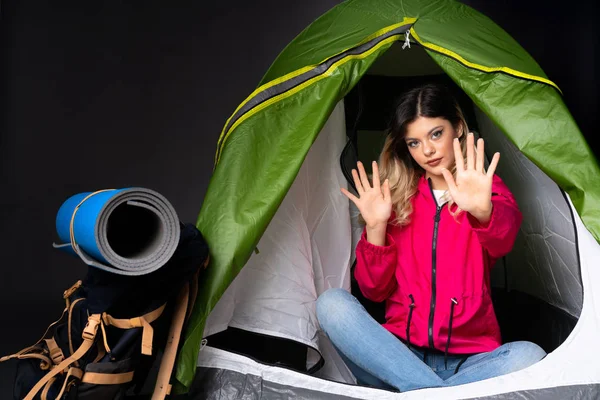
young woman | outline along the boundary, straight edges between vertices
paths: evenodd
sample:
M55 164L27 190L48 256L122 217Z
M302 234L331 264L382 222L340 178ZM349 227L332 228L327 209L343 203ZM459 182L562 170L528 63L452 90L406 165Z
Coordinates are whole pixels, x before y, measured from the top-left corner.
M503 343L491 300L490 271L497 260L511 250L522 219L514 197L504 183L494 173L499 160L499 153L495 153L486 172L484 165L484 141L479 139L476 147L458 104L445 87L428 85L407 92L399 102L378 164L373 162L372 185L362 164L352 172L359 197L342 188L343 193L357 206L365 223L363 234L357 245L355 276L364 297L377 302L386 301L386 324L379 325L352 295L341 289L331 289L322 294L317 301L317 313L320 324L361 384L403 391L421 388L457 385L503 375L529 366L545 357L545 351L531 342Z

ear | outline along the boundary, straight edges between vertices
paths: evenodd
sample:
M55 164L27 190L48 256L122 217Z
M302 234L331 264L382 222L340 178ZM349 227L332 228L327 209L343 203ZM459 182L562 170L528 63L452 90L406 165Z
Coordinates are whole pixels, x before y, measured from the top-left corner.
M460 123L459 121L458 132L458 139L462 141L463 139L467 137L465 134L467 129L466 128L465 124L461 121Z
M466 136L465 135L465 126L463 122L461 122L463 121L459 122L458 131L458 136L459 140Z

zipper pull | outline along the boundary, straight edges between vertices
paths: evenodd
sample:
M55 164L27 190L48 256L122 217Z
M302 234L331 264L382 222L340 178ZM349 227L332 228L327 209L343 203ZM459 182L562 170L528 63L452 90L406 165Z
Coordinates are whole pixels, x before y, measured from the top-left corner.
M410 34L410 29L405 32L405 41L402 47L402 51L403 50L407 47L410 49L411 48L410 43L410 38L409 40Z
M437 207L435 217L434 215L434 220L435 222L439 222L441 218L441 211L442 207Z

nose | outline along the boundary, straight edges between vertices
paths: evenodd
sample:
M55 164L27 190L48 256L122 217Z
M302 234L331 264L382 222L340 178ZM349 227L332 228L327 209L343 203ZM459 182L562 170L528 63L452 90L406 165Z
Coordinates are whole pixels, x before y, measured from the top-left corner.
M430 145L432 144L428 142L425 142L422 148L423 148L423 151L424 155L428 157L434 154L435 154L435 150L434 146Z

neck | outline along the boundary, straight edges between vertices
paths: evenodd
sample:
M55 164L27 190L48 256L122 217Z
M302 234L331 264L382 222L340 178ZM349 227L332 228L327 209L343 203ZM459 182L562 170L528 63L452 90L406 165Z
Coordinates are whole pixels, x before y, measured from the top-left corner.
M427 173L426 178L431 180L432 189L437 190L447 190L448 186L445 180L442 175L434 175Z

